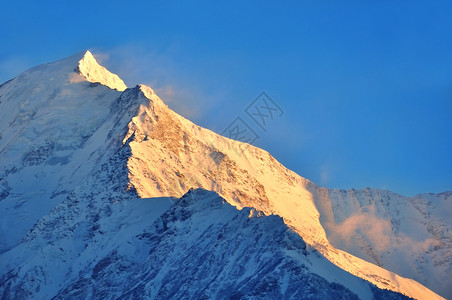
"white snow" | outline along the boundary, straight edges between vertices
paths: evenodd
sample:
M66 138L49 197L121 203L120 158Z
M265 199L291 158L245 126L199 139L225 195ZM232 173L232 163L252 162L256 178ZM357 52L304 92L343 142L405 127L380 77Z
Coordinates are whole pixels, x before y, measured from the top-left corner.
M286 224L290 226L311 245L337 266L380 287L403 293L411 297L423 299L440 297L428 289L412 280L404 278L366 261L333 247L328 240L324 229L320 221L320 215L315 200L317 186L279 164L268 152L258 148L225 138L209 130L200 127L171 111L154 92L151 88L141 85L140 89L144 96L149 99L149 104L141 106L138 113L129 124L129 132L125 139L135 136L130 145L133 151L128 164L130 181L142 197L171 196L180 197L189 187L199 187L215 191L239 209L245 206L253 207L267 214L275 214L283 217Z
M354 190L337 190L318 188L316 192L316 204L321 214L320 221L326 230L328 239L334 246L366 260L379 265L400 275L417 280L439 292L447 297L452 297L449 283L443 279L448 278L452 272L452 238L450 234L452 207L452 193L445 193L437 195L429 194L419 195L415 197L406 197L387 191L374 189Z
M8 183L9 196L0 203L0 209L2 216L0 231L0 253L15 245L39 218L45 215L53 208L61 202L74 185L81 182L96 162L96 156L84 150L85 144L98 128L108 120L110 105L121 93L102 85L92 87L82 76L73 71L83 57L81 53L63 60L38 66L23 73L5 85L0 92L1 105L0 114L0 150L1 160L0 177ZM73 82L74 75L80 79ZM103 139L99 136L98 144Z
M100 83L113 89L120 91L124 91L127 87L121 79L117 75L112 73L98 63L90 51L86 51L85 55L83 57L79 62L79 69L81 74L90 82L96 83Z
M105 152L112 151L112 131L119 135L128 122L128 133L120 137L125 145L130 142L131 155L123 172L128 172L130 184L142 198L165 197L180 197L191 187L199 187L216 192L237 208L251 207L268 215L278 215L313 248L338 267L380 287L403 293L416 299L441 299L435 293L413 280L401 277L376 265L378 261L368 257L364 260L353 255L370 255L359 238L386 237L386 232L392 236L387 240L371 240L372 253L377 253L385 268L393 268L408 249L401 246L404 237L423 243L432 237L445 243L442 252L431 252L426 256L413 251L404 257L407 264L424 259L438 262L441 254L450 257L450 213L450 198L440 205L430 205L437 197L424 196L410 200L410 205L399 204L407 199L399 198L392 203L393 207L382 209L372 197L359 198L362 203L351 196L341 198L333 192L324 197L319 187L284 167L264 150L226 138L194 124L169 109L150 87L142 85L135 89L128 89L119 77L98 64L92 54L88 51L57 62L36 67L23 73L0 88L0 139L1 171L0 193L6 195L0 203L2 215L0 231L0 253L5 252L3 264L16 262L22 258L14 250L24 253L31 251L17 246L22 237L36 224L44 222L60 210L70 210L69 203L59 206L75 188L82 195L91 192L83 190L88 177L94 180L93 170L106 162ZM142 220L143 216L134 207L133 212L129 210L115 212L109 220L118 220L118 226L100 221L102 227L120 241L121 230L138 230L134 220ZM332 282L339 282L354 289L363 298L369 298L369 290L354 283L347 283L338 270L329 272L328 262L321 267L311 269ZM55 274L78 273L97 250L88 246L84 256L68 269L66 265L55 268ZM142 213L153 219L168 207L168 199L156 201L155 214L151 213L153 202L138 201L132 205L143 205ZM86 231L82 225L69 232L74 235L73 244L63 246L78 254L83 246L76 237ZM32 259L50 259L61 254L53 246L44 246ZM389 231L391 220L399 221L398 231ZM136 101L125 112L121 101ZM363 235L356 235L356 225L367 229ZM450 262L444 267L439 271L450 275ZM400 217L391 215L406 208L410 209ZM381 226L374 229L367 223L369 219ZM409 218L414 218L413 227L404 225ZM106 190L102 195L107 198L109 186L100 187ZM313 257L311 264L316 266L320 263ZM427 270L431 264L418 264ZM425 273L436 274L436 267ZM84 218L73 213L70 218ZM369 218L355 218L358 213ZM34 243L45 242L37 237ZM38 262L28 261L30 267ZM395 255L385 255L388 250ZM102 241L107 248L109 241ZM359 242L346 244L348 240Z

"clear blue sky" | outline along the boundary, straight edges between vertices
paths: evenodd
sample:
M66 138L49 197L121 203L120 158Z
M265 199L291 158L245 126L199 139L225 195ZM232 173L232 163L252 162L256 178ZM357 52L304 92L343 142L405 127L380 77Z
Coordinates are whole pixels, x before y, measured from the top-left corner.
M221 133L238 115L251 124L244 110L263 90L285 111L282 117L269 122L266 132L255 128L260 137L254 144L267 150L286 166L303 176L323 186L339 188L377 187L408 195L426 192L439 192L452 189L452 1L386 1L258 1L254 2L230 1L215 5L210 1L179 2L169 1L116 2L112 1L9 1L2 3L2 17L0 21L0 81L5 81L34 65L59 59L90 48L108 69L116 73L130 86L140 83L150 84L172 108L201 125Z

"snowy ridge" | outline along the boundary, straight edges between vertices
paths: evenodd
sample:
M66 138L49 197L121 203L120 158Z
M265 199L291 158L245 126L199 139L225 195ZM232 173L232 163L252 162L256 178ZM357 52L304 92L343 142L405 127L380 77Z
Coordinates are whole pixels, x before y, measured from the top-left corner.
M331 232L345 220L332 195L323 198L322 189L279 164L268 152L221 136L194 124L169 109L151 88L141 85L129 90L87 52L57 62L35 67L0 87L0 153L4 158L0 163L0 271L0 294L3 298L134 297L146 294L149 298L164 297L241 296L245 298L321 297L369 299L373 298L396 299L402 295L383 291L354 276L362 278L381 288L396 291L417 299L436 299L440 297L414 280L406 279L330 245ZM428 231L442 237L440 250L434 255L450 253L447 237L451 225L438 216L443 209L427 209ZM232 208L214 193L200 190L182 196L192 187L214 191L239 210ZM328 200L333 208L334 226L328 214ZM357 210L348 194L342 201ZM431 267L428 259L419 266ZM227 294L239 286L238 294ZM435 203L436 196L431 194L429 202ZM181 259L191 252L192 260ZM310 286L308 295L301 287ZM80 74L73 71L78 66Z
M121 79L117 75L112 73L98 63L90 51L86 51L83 57L79 62L78 69L81 75L83 75L89 82L96 83L100 83L113 89L120 91L124 91L127 87Z
M132 119L126 139L133 136L130 145L132 152L128 165L130 181L141 197L170 196L180 197L189 187L198 187L215 191L230 203L238 208L253 207L268 215L277 214L306 241L337 266L380 287L403 293L411 297L421 299L430 298L441 298L414 280L401 277L383 268L335 248L330 244L320 220L320 215L315 202L316 185L287 169L276 161L268 152L258 148L225 138L209 130L200 127L171 111L148 86L140 86L141 93L149 100L149 104L140 106L137 116Z
M237 210L228 204L215 193L202 190L191 191L180 199L159 198L138 199L134 193L124 191L112 195L116 201L106 198L105 191L91 190L89 194L77 188L69 199L65 201L35 226L16 250L22 252L20 259L26 259L16 268L9 268L19 260L14 252L4 253L1 266L10 270L0 281L0 292L5 299L18 298L122 298L126 299L197 298L224 298L239 297L245 299L305 298L358 299L406 299L402 295L378 289L366 282L334 266L313 249L309 249L300 237L288 228L278 216L250 217L251 209ZM109 167L89 178L87 183L89 187L100 187L99 181L104 184L109 181L108 176L115 174L122 155L118 152L107 162ZM120 183L124 178L114 180L113 185Z
M402 276L406 276L424 284L448 298L452 298L452 290L446 278L450 278L452 273L452 237L450 232L451 226L452 204L452 191L439 194L425 194L412 197L406 197L387 191L373 189L353 190L338 190L322 188L317 188L315 200L321 216L320 220L327 233L328 240L336 247L394 272Z
M2 222L0 228L0 253L9 249L18 242L37 220L47 213L64 199L74 186L81 183L89 170L97 163L98 153L91 153L100 142L99 129L110 117L108 108L121 93L102 85L93 86L80 75L73 71L84 54L77 54L61 61L35 67L23 73L3 86L0 91L0 153L1 157L0 176L0 210L2 214Z

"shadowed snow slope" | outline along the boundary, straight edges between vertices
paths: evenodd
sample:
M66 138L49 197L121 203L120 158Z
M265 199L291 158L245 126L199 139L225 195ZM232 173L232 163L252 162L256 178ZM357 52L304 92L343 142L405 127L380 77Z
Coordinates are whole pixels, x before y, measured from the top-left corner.
M0 209L2 213L2 225L0 229L0 252L7 250L17 243L35 222L63 200L75 185L81 184L87 173L98 161L100 148L108 145L102 145L107 139L106 124L111 122L112 113L124 113L120 111L111 112L110 107L114 104L120 93L105 86L89 84L82 75L74 71L84 54L78 54L64 60L39 66L29 70L1 86L0 91L0 155L1 159L0 178Z
M50 298L63 299L110 299L114 298L129 299L291 299L405 299L403 295L379 289L333 265L316 251L305 244L301 237L288 228L279 216L256 217L252 209L237 210L213 192L202 190L191 191L180 199L161 198L139 199L133 191L111 194L116 201L106 198L103 191L95 190L87 193L78 188L71 196L35 226L17 248L22 254L19 259L12 251L3 255L2 268L8 268L9 272L0 279L0 290L4 299L20 299L27 298L46 299ZM97 174L97 179L87 182L90 188L110 180L106 174L116 173L117 169L107 167ZM113 186L127 178L123 176L121 180L113 180ZM114 165L121 159L107 162ZM14 269L9 267L14 264L20 265ZM123 155L119 152L114 155L118 158Z
M450 206L450 195L423 195L406 202L406 198L394 194L373 190L358 197L347 192L323 189L285 168L264 150L228 139L191 123L168 108L150 88L142 85L128 90L118 77L97 64L91 53L85 52L54 63L39 66L0 86L0 211L2 215L0 231L0 293L5 298L87 298L134 298L138 296L192 298L212 297L277 298L288 297L347 298L397 297L401 295L382 291L358 278L364 279L379 287L422 299L441 298L416 281L398 276L387 269L416 279L446 294L445 286L428 281L424 274L450 277L450 224L445 213ZM236 209L223 202L215 193L203 191L190 193L181 199L156 197L181 197L191 187L215 191ZM415 223L426 234L418 235L403 226L412 215ZM413 251L407 242L419 243L429 251ZM362 216L377 220L375 230ZM396 258L407 251L402 265ZM409 206L406 214L393 214ZM438 268L434 265L439 262L445 265ZM389 200L395 208L384 203Z
M375 264L386 268L402 276L413 278L449 299L452 299L452 288L447 278L452 278L452 240L451 229L452 201L452 191L439 194L424 194L413 197L406 197L387 191L367 188L362 190L339 190L318 188L314 191L316 204L320 214L320 220L326 231L328 239L332 245Z

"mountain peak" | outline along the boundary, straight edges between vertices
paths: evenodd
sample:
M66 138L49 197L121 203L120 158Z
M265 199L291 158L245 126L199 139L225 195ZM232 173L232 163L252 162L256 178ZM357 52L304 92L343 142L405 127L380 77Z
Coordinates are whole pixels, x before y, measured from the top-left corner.
M341 281L362 299L373 298L367 283L350 281L345 275L349 273L366 280L377 287L403 293L417 299L443 299L419 283L398 275L407 276L433 287L448 296L451 290L443 278L450 278L451 253L449 195L408 198L374 189L344 191L321 188L283 166L265 150L221 136L182 117L170 109L149 86L141 85L128 89L119 77L100 66L91 52L85 51L55 62L38 66L22 73L10 83L0 87L0 174L0 211L6 211L4 223L12 226L0 226L0 294L7 298L65 298L77 295L100 298L137 297L203 297L282 298L286 297L353 298L350 294L338 293ZM183 264L183 260L191 262L184 270L178 278L173 271ZM127 272L118 274L112 271L124 266ZM320 284L318 276L336 285ZM124 284L112 290L111 282ZM230 295L219 292L230 290L238 292ZM375 298L390 298L376 293ZM296 294L299 288L308 294ZM199 188L185 193L190 187Z
M86 51L82 59L79 61L78 70L89 82L100 83L112 89L115 89L119 91L124 91L127 87L122 80L116 74L112 73L105 68L99 64L90 51Z

